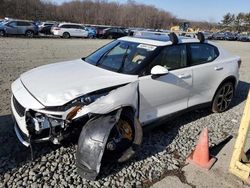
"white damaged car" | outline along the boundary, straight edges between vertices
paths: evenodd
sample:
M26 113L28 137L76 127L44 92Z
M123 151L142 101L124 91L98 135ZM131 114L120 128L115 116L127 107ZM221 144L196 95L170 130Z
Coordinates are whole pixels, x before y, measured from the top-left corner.
M204 40L204 36L199 33L197 38L178 37L174 34L163 34L142 32L134 37L124 37L111 42L85 58L42 66L29 71L21 75L12 85L12 94L11 105L15 122L15 131L18 138L26 147L30 146L35 143L50 141L57 145L64 139L73 134L79 136L78 147L76 157L76 163L80 176L89 179L95 179L99 173L102 159L106 155L113 158L119 162L123 162L131 158L139 147L142 140L142 127L146 126L155 121L185 110L207 104L213 112L222 112L228 109L238 82L239 76L240 58L233 55L212 43Z

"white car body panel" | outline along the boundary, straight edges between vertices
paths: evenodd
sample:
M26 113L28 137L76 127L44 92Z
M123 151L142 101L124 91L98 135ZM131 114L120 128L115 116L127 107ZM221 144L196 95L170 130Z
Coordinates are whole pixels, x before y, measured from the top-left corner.
M84 106L77 114L74 118L75 119L89 113L102 114L106 114L122 107L132 107L138 115L137 109L138 107L138 81L136 81L121 87L120 87L110 92L108 95L101 97L94 102L88 105L89 106ZM64 117L66 117L68 113L71 110L69 110L65 113Z
M238 82L239 76L238 65L237 61L241 59L240 58L232 55L228 52L227 51L220 48L218 48L220 53L219 57L217 58L212 62L194 66L192 66L193 74L193 88L191 91L190 97L188 103L188 107L194 106L200 104L206 103L212 101L213 98L215 93L219 86L223 81L226 78L233 75L236 79L236 87Z
M69 28L63 28L60 26L65 25L77 25L81 26L82 25L71 23L73 24L69 23L62 23L58 25L57 30L53 29L52 28L52 32L55 36L59 36L61 37L64 35L62 34L66 32L70 34L70 36L75 37L88 37L88 31L84 30L85 29Z
M158 118L187 108L189 95L192 88L192 72L191 67L187 68L171 71L167 74L153 79L151 75L139 78L140 102L140 122L143 124L148 123Z
M13 93L15 97L22 106L29 109L41 109L45 107L35 99L27 90L21 82L20 78L13 82L11 86L12 93Z
M37 100L41 102L44 106L48 107L53 106L60 106L76 98L85 94L105 88L108 88L113 86L120 85L132 82L137 80L138 76L129 75L121 74L106 70L89 64L80 59L77 60L47 65L36 68L21 75L21 80L31 94L35 96Z

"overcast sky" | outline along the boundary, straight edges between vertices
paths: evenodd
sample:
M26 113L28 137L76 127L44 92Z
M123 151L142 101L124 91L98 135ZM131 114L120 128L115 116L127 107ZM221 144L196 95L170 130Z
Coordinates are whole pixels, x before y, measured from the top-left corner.
M194 0L136 0L136 2L146 4L153 5L158 8L163 9L170 12L179 18L189 19L193 20L202 21L208 21L219 22L222 18L227 12L235 13L244 12L250 12L250 0ZM60 4L60 3L67 1L72 1L70 0L49 0ZM120 3L124 3L128 1L127 0L112 0Z

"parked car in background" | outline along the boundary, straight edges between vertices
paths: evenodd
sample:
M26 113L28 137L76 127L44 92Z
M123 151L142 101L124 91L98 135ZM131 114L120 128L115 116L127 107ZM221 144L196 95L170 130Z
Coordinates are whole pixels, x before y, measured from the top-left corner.
M237 38L238 41L247 42L249 42L250 40L250 33L246 33L248 34L239 34Z
M235 41L237 39L236 34L229 32L225 32L224 35L224 40Z
M88 32L82 25L73 23L61 23L52 27L51 31L53 35L58 36L65 38L76 37L83 37L87 38L89 34Z
M121 37L127 36L128 35L123 29L119 28L106 28L108 29L104 29L103 32L103 38L112 39L117 39Z
M207 31L203 32L205 39L209 40L213 39L212 38L213 33L211 32L210 32Z
M38 25L39 29L39 33L45 34L48 35L52 34L51 31L52 26L56 23L54 22L43 22Z
M96 38L97 36L97 30L93 27L85 27L85 30L89 31L88 32L88 37L91 38Z
M94 27L96 30L97 34L97 38L103 38L103 33L105 29L110 28L106 26L96 26Z
M20 20L12 20L3 22L2 23L0 26L0 36L11 35L24 35L28 37L33 37L33 36L38 34L38 28L34 23L30 21Z
M224 40L225 38L225 34L222 32L217 32L219 33L215 33L212 35L212 39L215 40Z

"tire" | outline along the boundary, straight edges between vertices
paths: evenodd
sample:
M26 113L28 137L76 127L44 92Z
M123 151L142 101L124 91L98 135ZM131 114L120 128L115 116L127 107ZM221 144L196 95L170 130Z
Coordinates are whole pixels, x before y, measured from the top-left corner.
M34 32L29 30L27 32L26 30L25 36L31 38L35 37L34 36Z
M234 95L235 88L233 83L228 81L228 82L223 83L217 90L213 100L212 103L212 111L215 113L220 113L225 111L228 110L231 103L232 99Z
M0 37L4 37L5 36L5 32L2 30L0 30Z
M129 114L128 110L127 113L123 113L120 118L116 126L112 129L108 139L104 155L104 162L107 158L110 162L110 159L115 161L121 163L125 162L132 158L140 146L142 141L143 136L141 124L139 123L138 119L134 118L134 116ZM123 138L119 142L119 143L114 144L117 146L113 147L114 142L113 140L117 139L117 136L123 135L120 131L118 134L117 128L119 125L119 123L128 123L130 125L132 136L130 141L126 136L122 136Z
M64 32L62 37L66 39L70 38L70 34L68 32Z

